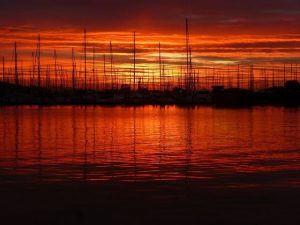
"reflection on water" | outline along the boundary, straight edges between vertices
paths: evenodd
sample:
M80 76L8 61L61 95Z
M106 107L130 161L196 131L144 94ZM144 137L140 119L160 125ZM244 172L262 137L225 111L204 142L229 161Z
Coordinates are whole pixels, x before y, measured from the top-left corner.
M225 109L199 108L157 107L148 106L144 107L77 107L6 107L0 109L0 173L2 182L31 181L59 181L72 180L95 181L105 180L130 181L178 180L192 181L197 180L208 182L241 185L247 180L251 185L257 185L265 182L269 179L272 184L299 185L300 154L299 137L300 139L299 112L295 109L273 108L262 108L231 110Z

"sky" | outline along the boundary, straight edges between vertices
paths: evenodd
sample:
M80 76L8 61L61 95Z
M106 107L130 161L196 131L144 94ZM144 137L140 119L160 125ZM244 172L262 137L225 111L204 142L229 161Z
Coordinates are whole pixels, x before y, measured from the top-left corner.
M36 47L37 34L41 33L41 43L43 60L43 64L53 64L53 49L57 50L58 60L67 67L70 63L71 47L75 48L79 60L82 50L83 28L88 30L88 43L89 59L92 58L92 48L95 48L97 60L99 61L99 67L104 54L108 53L109 41L113 42L114 62L117 67L123 68L132 66L132 50L133 32L137 32L137 58L138 68L153 68L157 66L158 45L161 41L163 58L168 68L178 67L185 62L185 18L189 19L192 52L194 65L254 64L271 63L300 63L300 7L299 0L207 0L111 0L107 1L97 0L0 0L0 56L4 56L10 61L14 41L17 41L19 57L25 64L31 62L31 56Z
M32 26L42 30L51 28L66 27L81 29L85 27L95 30L107 31L126 30L154 31L163 32L181 32L181 24L185 17L189 17L193 22L195 33L208 34L238 34L245 33L258 34L272 33L270 34L297 33L300 31L300 5L298 0L242 0L238 1L226 0L212 0L208 1L198 0L153 0L149 1L141 0L70 0L1 0L0 18L2 26Z

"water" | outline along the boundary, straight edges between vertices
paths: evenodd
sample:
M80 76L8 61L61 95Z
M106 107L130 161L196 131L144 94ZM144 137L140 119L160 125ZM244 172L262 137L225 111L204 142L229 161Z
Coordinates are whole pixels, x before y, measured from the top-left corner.
M54 107L28 107L0 107L0 174L1 182L40 182L83 181L87 182L106 181L136 182L151 181L179 181L190 182L194 181L203 182L203 185L254 186L261 185L300 186L300 141L300 114L297 109L275 108L271 107L248 109L217 109L209 107L190 108L168 107L80 107L76 106Z

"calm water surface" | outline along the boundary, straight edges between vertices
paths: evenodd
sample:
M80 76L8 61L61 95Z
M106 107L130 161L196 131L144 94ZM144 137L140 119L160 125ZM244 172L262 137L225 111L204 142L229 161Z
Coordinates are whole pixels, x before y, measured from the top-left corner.
M96 181L126 181L133 182L165 180L199 181L205 184L219 184L236 186L251 185L269 185L300 186L300 112L296 109L274 108L235 109L193 108L165 107L83 107L31 107L8 107L0 108L0 172L1 182L12 182L27 181L32 182L47 181L51 182L75 180L91 182Z

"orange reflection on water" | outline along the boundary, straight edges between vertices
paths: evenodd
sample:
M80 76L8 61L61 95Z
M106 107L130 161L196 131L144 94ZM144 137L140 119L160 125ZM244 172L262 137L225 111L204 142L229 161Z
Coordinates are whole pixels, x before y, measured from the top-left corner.
M261 108L232 110L204 108L152 107L77 107L5 107L0 110L0 171L5 180L14 182L24 179L31 181L55 181L78 180L98 181L102 180L137 181L170 180L197 180L228 185L261 185L269 182L273 185L299 183L300 156L299 143L300 134L299 123L300 115L297 110L278 108Z

